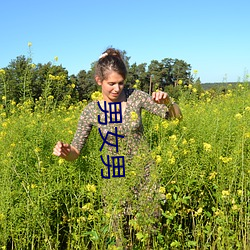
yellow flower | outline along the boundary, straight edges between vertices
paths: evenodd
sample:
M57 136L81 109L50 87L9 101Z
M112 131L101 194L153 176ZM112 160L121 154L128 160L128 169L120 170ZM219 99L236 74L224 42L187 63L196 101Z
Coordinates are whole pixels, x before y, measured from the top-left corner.
M63 164L65 160L62 158L61 157L58 161L59 165Z
M107 212L105 215L108 219L109 218L111 217L111 214Z
M28 42L28 47L31 47L32 45L32 43L30 42Z
M168 161L172 166L175 162L175 157L173 155L169 160L168 158Z
M243 191L241 190L237 190L237 193L240 197L243 193Z
M0 221L5 219L5 215L1 213L0 216Z
M239 210L239 206L236 204L235 204L232 206L232 210L236 211Z
M195 213L194 215L197 216L201 215L203 210L203 208L201 206Z
M214 212L215 216L223 215L223 211L222 211L218 209Z
M160 130L159 129L159 124L155 124L154 129L156 131Z
M193 88L192 91L193 93L197 93L197 89L195 88Z
M250 107L248 105L245 109L246 111L250 111Z
M178 80L178 84L181 85L182 85L183 81L182 80Z
M162 123L162 126L165 130L168 126L168 123L165 119Z
M159 189L159 193L163 193L163 195L166 191L165 187L162 187L162 185Z
M2 100L6 100L6 96L2 96Z
M132 111L130 114L131 119L132 121L136 121L138 118L138 114L136 112Z
M93 92L91 95L91 99L94 101L99 101L103 99L103 96L101 92L97 91Z
M33 150L37 153L41 151L42 150L38 147L37 147Z
M222 193L222 197L224 197L224 198L230 195L230 191L228 190L223 190Z
M177 136L176 135L173 135L169 136L169 139L173 141L176 141L177 140Z
M51 74L49 74L49 80L55 80L56 77Z
M193 85L192 87L192 84L189 84L188 87L190 89L192 89Z
M135 171L131 171L130 173L132 173L130 174L136 176L137 175Z
M191 144L195 143L195 139L194 138L190 138L189 141L190 145Z
M7 127L8 125L8 123L7 122L3 122L2 125L3 127Z
M171 121L171 123L174 127L175 126L179 124L179 120L177 119L175 119Z
M232 159L231 157L226 157L220 156L219 159L222 160L223 163L227 163L233 160Z
M196 74L198 73L198 70L194 69L196 70L193 70L193 73Z
M4 69L0 69L0 75L5 75L5 70Z
M83 212L88 211L90 211L93 207L94 206L90 203L87 203L81 208Z
M137 89L137 84L134 84L133 87L135 89Z
M141 82L139 81L141 80L137 79L135 81L137 84Z
M58 56L55 56L54 59L54 61L58 61Z
M245 138L250 138L250 132L246 132L248 133L245 133Z
M211 172L208 178L210 180L215 178L217 174L217 172Z
M50 95L48 96L48 100L53 100L54 98L54 96Z
M75 88L75 84L73 82L71 85L72 90L73 89Z
M184 138L182 142L182 145L186 145L187 144L187 140Z
M203 145L204 150L208 152L211 152L212 148L211 144L207 143L204 142Z
M172 194L171 193L167 193L166 196L166 198L167 200L172 198Z
M157 164L161 163L162 161L162 159L160 155L156 155L156 159L155 160Z
M242 115L239 113L238 112L235 116L235 117L237 120L241 120L242 119Z
M90 214L89 214L87 219L89 220L87 221L93 221L94 220L94 216Z
M95 185L87 184L86 188L87 190L88 191L94 193L96 192L96 186Z

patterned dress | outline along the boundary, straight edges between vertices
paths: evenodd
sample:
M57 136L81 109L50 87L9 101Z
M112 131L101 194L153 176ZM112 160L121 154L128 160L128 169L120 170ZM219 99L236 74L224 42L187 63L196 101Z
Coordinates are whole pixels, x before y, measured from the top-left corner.
M137 218L138 224L145 225L149 225L143 229L149 233L152 231L152 225L158 221L159 215L159 200L161 199L158 192L159 184L159 180L156 176L156 165L150 155L149 148L143 137L142 108L165 119L169 119L169 114L167 106L163 104L158 104L153 101L151 96L142 91L134 89L124 89L126 97L126 107L122 116L122 123L115 123L99 124L98 119L98 114L101 122L105 121L105 113L100 110L97 101L93 101L86 106L81 115L79 120L78 127L73 140L72 145L80 151L84 145L90 133L93 126L96 126L104 136L109 132L114 132L117 127L117 134L125 136L123 138L119 138L118 142L119 146L119 151L117 154L114 147L106 144L107 150L114 155L124 154L126 157L125 163L126 167L126 174L125 178L111 178L110 180L102 179L101 188L102 186L102 196L104 204L104 208L106 212L111 214L112 221L109 223L114 233L121 232L121 228L125 229L124 235L127 235L130 229L128 221L124 224L124 218ZM107 140L114 145L115 136L108 136ZM119 233L118 238L122 239L124 237ZM110 117L107 113L107 121L110 121ZM149 222L144 220L149 220L150 217L151 227ZM138 215L141 215L139 220Z
M169 118L169 114L167 106L163 104L158 104L153 101L150 95L142 91L133 89L124 89L127 101L126 102L126 108L122 117L122 123L109 123L109 122L105 125L98 123L98 115L100 115L100 120L103 121L105 120L105 113L101 111L96 100L88 104L83 111L80 117L77 130L73 139L72 144L74 147L80 151L84 145L90 133L93 126L99 127L98 128L104 136L109 132L115 132L115 127L117 127L118 134L124 136L124 139L120 138L119 139L120 144L125 144L126 151L125 154L130 155L135 155L142 139L143 139L143 127L141 114L142 108L150 112L163 118L167 119ZM111 143L114 143L115 136L108 136L107 140ZM111 119L108 113L108 121ZM111 151L112 150L109 145L108 147Z

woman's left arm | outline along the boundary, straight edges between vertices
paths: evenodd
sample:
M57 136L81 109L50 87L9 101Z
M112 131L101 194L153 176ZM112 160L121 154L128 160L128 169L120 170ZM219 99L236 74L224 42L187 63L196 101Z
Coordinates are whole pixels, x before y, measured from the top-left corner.
M182 118L182 113L179 107L176 103L172 101L168 94L168 93L160 91L156 92L154 92L152 93L152 97L153 101L159 104L165 104L168 108L170 118L176 118L181 120Z

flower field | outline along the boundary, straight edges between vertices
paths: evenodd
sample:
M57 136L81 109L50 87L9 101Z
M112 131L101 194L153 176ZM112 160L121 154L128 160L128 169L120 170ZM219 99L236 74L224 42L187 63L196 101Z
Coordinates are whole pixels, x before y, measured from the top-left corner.
M79 159L74 162L67 162L52 155L53 147L57 141L71 142L76 129L79 116L87 102L81 102L76 105L61 104L57 108L53 102L53 98L48 97L45 108L38 100L35 104L27 99L22 105L10 102L7 113L3 105L0 106L0 163L0 249L123 249L116 246L116 240L119 235L123 235L124 225L120 203L124 198L136 203L127 190L135 185L136 179L148 158L152 158L155 162L150 178L159 184L157 191L161 194L160 209L160 218L153 220L144 213L136 213L130 217L127 235L122 239L129 249L249 249L250 243L250 91L249 83L228 87L227 91L215 95L212 91L204 91L199 94L194 90L180 96L178 103L183 113L183 120L167 121L143 111L145 136L151 149L151 155L136 155L126 171L126 177L107 180L101 179L101 170L104 166L100 159L100 148L102 140L97 130L93 129ZM102 199L103 189L110 195L106 205ZM116 231L112 226L117 218ZM142 211L150 211L150 206Z

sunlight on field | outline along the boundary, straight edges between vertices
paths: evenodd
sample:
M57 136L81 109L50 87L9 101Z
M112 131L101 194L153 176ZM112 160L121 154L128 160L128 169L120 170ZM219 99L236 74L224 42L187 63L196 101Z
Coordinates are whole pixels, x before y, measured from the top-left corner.
M46 100L40 99L35 104L28 100L21 105L11 101L6 112L5 98L3 94L0 110L0 145L1 157L0 180L0 249L116 249L114 239L123 228L120 223L115 233L110 227L112 220L120 214L118 201L125 197L131 199L126 190L134 185L135 179L140 173L145 157L151 157L155 162L152 178L159 181L159 191L163 198L161 202L161 217L159 225L149 220L146 214L138 214L130 220L131 229L128 233L127 245L133 241L135 249L147 249L148 245L155 249L248 249L250 241L250 209L249 205L250 189L250 89L248 84L239 84L234 88L229 88L225 93L215 94L210 91L205 91L198 95L196 90L181 94L178 102L183 112L184 120L167 121L145 112L143 118L146 137L151 148L151 156L136 155L127 174L126 186L121 180L111 182L107 188L110 192L110 207L105 207L101 195L105 186L99 172L104 167L99 157L100 137L98 132L94 129L79 159L72 163L61 160L51 154L57 140L70 142L73 137L80 114L87 102L69 105L70 96L56 108L53 96L48 96Z

